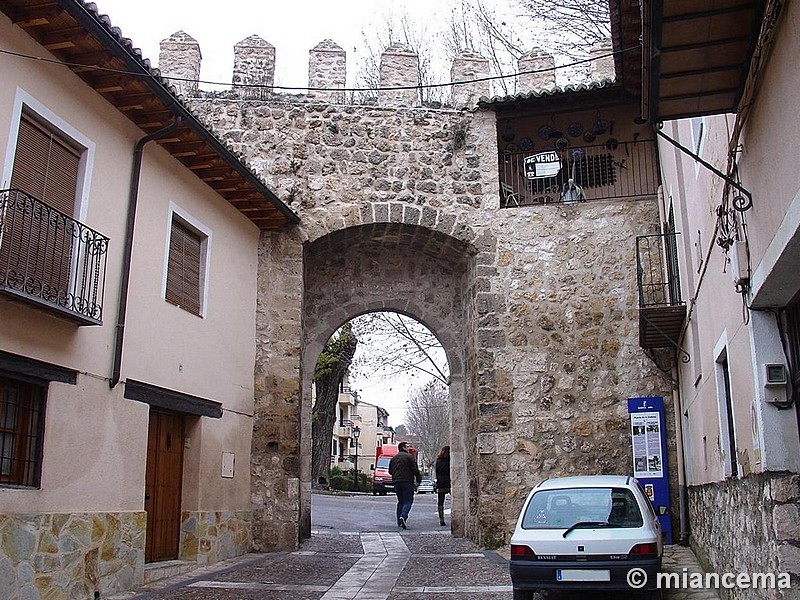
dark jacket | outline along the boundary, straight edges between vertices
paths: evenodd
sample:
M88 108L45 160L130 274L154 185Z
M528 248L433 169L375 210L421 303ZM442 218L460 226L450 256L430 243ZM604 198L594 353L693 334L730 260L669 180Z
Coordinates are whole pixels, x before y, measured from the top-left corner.
M436 484L437 490L451 489L450 468L450 458L437 458L435 469L436 477Z
M403 482L418 483L422 480L415 457L404 451L400 451L390 460L389 469L389 473L392 477L393 483Z

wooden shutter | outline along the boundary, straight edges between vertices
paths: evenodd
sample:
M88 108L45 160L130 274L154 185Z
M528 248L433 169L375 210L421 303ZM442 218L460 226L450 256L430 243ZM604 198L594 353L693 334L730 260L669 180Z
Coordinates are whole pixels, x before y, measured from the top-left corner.
M48 300L69 306L71 266L73 251L73 219L80 162L80 151L70 145L68 141L23 113L21 117L10 186L21 191L28 196L19 196L5 217L3 249L0 253L0 268L18 282L24 280L26 289L40 290L37 294Z
M200 316L201 302L201 288L200 283L202 238L198 234L173 218L171 229L166 288L166 300L196 315Z
M21 119L10 187L16 188L71 217L73 216L76 197L77 179L80 161L80 152L64 140L29 117L23 114Z

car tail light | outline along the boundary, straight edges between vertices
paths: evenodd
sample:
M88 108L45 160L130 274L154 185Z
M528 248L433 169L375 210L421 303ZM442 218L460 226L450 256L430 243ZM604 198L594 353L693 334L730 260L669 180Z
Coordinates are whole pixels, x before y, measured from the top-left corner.
M642 558L647 557L654 557L658 555L658 543L644 543L634 545L629 552L629 555Z
M535 558L536 556L534 552L528 545L523 545L511 544L511 557L524 558Z

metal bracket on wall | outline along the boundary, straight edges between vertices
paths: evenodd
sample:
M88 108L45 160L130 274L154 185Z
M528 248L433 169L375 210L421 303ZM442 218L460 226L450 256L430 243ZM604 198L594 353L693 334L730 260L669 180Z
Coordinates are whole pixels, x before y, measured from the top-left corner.
M663 336L663 337L676 351L676 355L680 356L681 362L686 363L690 362L690 354L687 352L674 341L661 329L651 320L645 316L644 318L648 323L652 327L659 333Z
M725 174L709 163L705 161L696 154L675 140L671 138L661 131L661 124L659 123L654 129L655 133L683 152L688 155L725 181L729 185L739 191L741 194L734 197L732 202L735 209L740 212L745 212L751 208L753 204L752 194L729 176Z

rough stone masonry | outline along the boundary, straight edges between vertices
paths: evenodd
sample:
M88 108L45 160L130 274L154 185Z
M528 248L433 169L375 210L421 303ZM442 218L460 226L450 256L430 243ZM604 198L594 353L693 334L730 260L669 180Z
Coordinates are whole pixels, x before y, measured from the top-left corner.
M207 94L188 84L181 88L186 104L233 148L303 220L295 230L263 234L260 249L255 413L252 452L253 544L259 550L289 549L310 532L310 411L313 364L327 337L342 323L367 310L398 310L419 319L438 335L447 352L452 378L450 389L454 482L453 531L487 547L506 543L521 503L531 486L552 475L632 472L626 397L662 395L667 405L669 463L676 474L671 384L639 348L634 237L659 231L656 196L500 209L496 114L474 108L486 82L454 86L453 107L421 107L415 90L381 92L375 105L345 104L345 52L329 39L310 51L309 82L316 90L303 95L273 94L275 48L253 35L236 47L232 90ZM163 43L159 66L164 75L199 73L200 47L181 32ZM382 57L380 77L388 85L414 81L417 57L407 48L392 45ZM468 81L489 73L488 61L468 51L454 61L451 81ZM543 81L527 81L526 86L553 87L545 73ZM544 61L537 49L523 59Z

